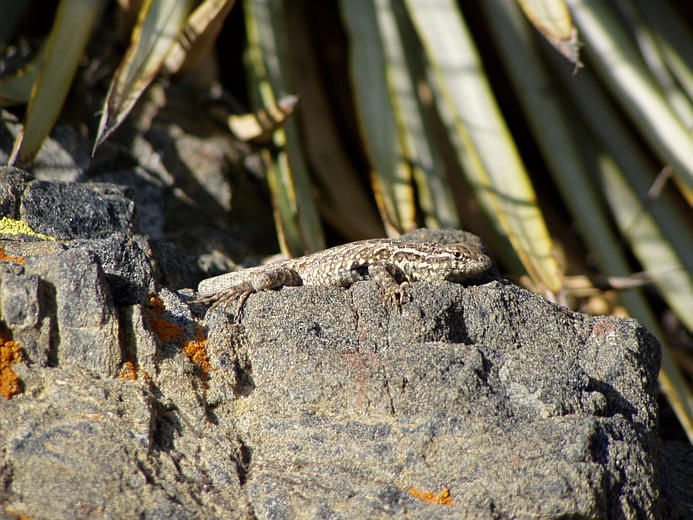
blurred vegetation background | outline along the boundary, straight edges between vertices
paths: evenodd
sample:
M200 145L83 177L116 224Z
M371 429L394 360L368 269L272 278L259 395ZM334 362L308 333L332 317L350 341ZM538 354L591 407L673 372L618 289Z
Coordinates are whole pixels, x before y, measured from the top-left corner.
M123 122L151 82L182 84L226 105L230 112L222 118L229 137L258 153L269 190L279 244L285 254L297 255L324 248L327 243L386 235L394 237L418 227L463 228L479 235L489 244L504 274L554 301L585 312L636 317L664 344L661 386L670 406L662 412L663 435L693 437L693 341L693 218L693 4L684 0L343 0L336 2L234 0L62 0L54 3L0 0L0 103L22 122L7 163L28 168L57 120L68 122L93 144L94 153ZM79 108L74 98L99 98L100 116ZM681 427L672 422L672 409Z

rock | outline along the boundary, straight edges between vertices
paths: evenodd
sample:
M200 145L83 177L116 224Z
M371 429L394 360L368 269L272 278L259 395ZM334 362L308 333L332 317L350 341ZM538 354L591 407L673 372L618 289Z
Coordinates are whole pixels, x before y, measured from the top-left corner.
M32 176L28 173L17 168L4 166L0 166L0 217L7 217L15 219L19 217L19 213L21 197L29 182L33 180Z
M200 325L179 295L162 287L157 301L141 303L153 276L141 240L119 232L108 238L73 240L52 249L40 248L22 264L0 263L0 319L26 351L26 362L13 365L25 392L0 402L0 440L5 448L0 467L3 509L34 518L70 518L98 513L103 518L238 518L313 517L366 518L387 516L425 518L543 517L612 518L655 517L663 511L682 512L674 492L660 497L656 398L660 350L657 341L634 320L591 317L566 310L507 282L488 279L464 286L447 282L415 283L400 313L384 305L375 282L358 282L350 288L293 287L250 295L238 324L222 309L211 310ZM118 272L124 288L118 304L110 294ZM33 250L22 242L7 246L17 256ZM431 234L428 240L459 240L458 234Z
M77 238L97 238L116 231L130 231L133 227L135 207L133 202L125 196L123 187L109 184L89 184L36 181L29 185L22 200L21 217L34 231L60 239L67 240Z
M27 167L36 179L66 182L83 181L86 177L86 171L89 165L90 157L90 147L77 133L73 128L63 125L56 125L45 139L31 165ZM0 164L7 164L11 153L14 141L21 128L21 124L14 115L0 108Z
M140 232L154 239L160 239L163 233L164 223L164 183L143 168L138 166L128 170L120 170L99 175L93 180L102 183L111 183L130 187L128 194L132 196L137 208L137 226Z
M26 259L23 264L7 265L0 272L2 279L0 286L1 319L29 356L29 361L40 366L59 364L63 366L73 364L106 375L115 375L121 360L117 317L104 275L93 253L82 250L72 250Z
M245 247L233 227L203 228L198 205L216 215L239 195L227 188L199 199L174 186L195 186L200 194L224 176L218 160L226 154L223 141L195 172L199 140L179 138L179 127L155 126L149 133L168 153L150 157L152 169L121 176L101 169L97 177L149 189L139 202L148 205L147 224L155 239L133 234L137 221L127 186L45 182L15 169L0 169L0 211L64 242L22 235L0 236L4 256L0 264L0 327L23 347L23 359L9 367L20 379L22 393L0 401L0 517L67 518L384 518L685 518L689 513L691 451L683 445L659 444L656 395L661 346L634 320L587 316L564 309L505 281L484 275L464 286L446 282L413 284L401 312L383 305L380 292L373 282L358 282L350 288L293 287L251 295L238 322L220 308L198 317L184 302L193 292L171 290L195 284L201 272L227 268ZM479 239L460 232L417 231L405 238L440 242ZM172 222L161 211L181 210ZM183 149L181 163L170 158ZM178 243L166 241L173 231Z
M11 234L0 234L0 244L5 255L18 259L24 259L27 257L39 257L53 254L60 251L63 251L67 248L61 243L56 241L43 239L38 237L21 234L9 235Z
M42 311L40 304L42 289L40 277L35 274L25 273L23 267L11 265L0 265L0 316L6 328L12 331L12 335L15 341L20 344L30 360L40 366L48 366L51 341L51 333L54 323L51 315Z
M156 292L156 286L149 258L139 245L137 240L122 232L114 232L105 238L85 239L76 239L67 243L68 249L82 249L92 251L96 256L106 276L116 306L120 307L134 304L143 301L148 294Z
M422 518L556 516L626 518L657 515L658 507L656 407L655 396L660 353L658 342L633 320L590 317L568 311L513 285L496 282L466 288L446 282L413 284L413 301L403 306L402 315L384 309L375 283L357 283L349 290L303 287L251 295L236 338L222 319L210 329L210 348L219 352L206 397L220 426L232 417L251 456L244 477L244 487L258 516L341 513L344 518L375 517L385 512ZM455 507L428 504L414 497L410 489L437 492L448 487ZM236 394L242 405L229 400L226 372L235 372Z
M169 242L154 240L149 240L147 243L149 255L152 259L154 266L163 285L172 289L180 289L188 287L194 287L205 276L198 265L197 257L188 251Z
M122 331L124 342L128 349L128 358L140 368L149 374L156 375L158 371L157 337L153 331L150 322L142 305L137 304L124 308L122 323L123 327Z
M55 368L23 365L17 369L27 391L0 404L0 435L7 448L0 469L5 487L4 508L34 518L72 518L99 511L102 518L233 518L316 517L365 518L387 516L426 518L563 516L621 518L657 516L660 506L657 474L656 385L660 345L633 320L591 317L568 311L513 285L495 281L467 287L445 282L412 284L412 299L399 312L383 306L378 288L373 282L359 282L349 289L297 287L251 295L238 325L220 308L207 314L208 341L196 344L205 348L211 367L206 373L186 353L188 343L202 340L188 308L173 292L163 291L160 309L135 305L125 312L123 336L138 367L138 380L104 379L78 367ZM59 255L90 255L75 249Z
M60 334L56 337L57 343L51 346L57 351L57 361L61 366L75 364L107 376L115 375L121 360L121 351L118 338L118 321L109 290L104 281L104 274L94 254L88 251L73 250L31 260L27 262L27 269L31 269L52 285L51 289L55 291L49 298L54 298L56 324Z
M166 440L159 437L167 429L160 421L166 421L166 412L158 409L149 392L129 382L97 378L77 368L61 369L53 368L42 371L35 384L41 385L37 395L27 403L17 399L0 404L0 434L3 440L3 461L0 465L0 480L3 484L2 501L3 511L36 519L83 518L97 517L107 519L138 518L158 519L171 518L195 518L199 509L194 482L177 469L182 462L175 460L176 454L166 454Z

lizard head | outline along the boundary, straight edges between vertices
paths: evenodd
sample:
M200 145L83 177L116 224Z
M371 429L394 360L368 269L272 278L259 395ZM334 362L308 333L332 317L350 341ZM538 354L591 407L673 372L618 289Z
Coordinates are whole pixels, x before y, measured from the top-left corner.
M433 281L438 280L461 281L482 273L490 269L493 263L492 259L479 246L469 243L441 244L418 244L419 254L413 255L410 265L405 264L404 270L411 280Z
M435 263L436 279L443 279L451 281L460 281L483 273L490 269L493 263L492 259L479 246L469 243L459 243L444 246L444 252L441 259Z

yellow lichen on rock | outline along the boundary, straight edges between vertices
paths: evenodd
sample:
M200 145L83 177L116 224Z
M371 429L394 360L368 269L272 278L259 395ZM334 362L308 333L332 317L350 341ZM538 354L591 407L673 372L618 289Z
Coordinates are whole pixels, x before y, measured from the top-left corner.
M35 232L28 224L20 220L4 217L0 219L0 233L7 234L23 234L32 236L46 240L51 240L55 241L56 239L50 236Z

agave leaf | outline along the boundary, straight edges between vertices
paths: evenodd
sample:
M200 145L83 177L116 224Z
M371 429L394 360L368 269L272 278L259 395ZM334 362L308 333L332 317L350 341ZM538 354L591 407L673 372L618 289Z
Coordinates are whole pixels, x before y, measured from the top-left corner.
M340 9L349 37L351 55L349 65L356 96L357 113L363 142L373 167L371 178L377 203L388 235L394 236L415 228L415 206L411 172L399 139L396 116L393 111L391 92L388 87L388 77L392 72L384 54L375 8L371 0L341 0Z
M267 173L275 211L275 221L284 254L295 256L322 249L325 245L321 225L312 195L309 176L301 148L300 135L293 119L289 119L274 135L274 144L280 151L276 160L277 167ZM285 20L282 4L279 0L248 0L244 3L249 49L249 57L255 78L257 92L262 107L270 107L277 103L277 98L291 93L287 70Z
M561 285L557 263L551 253L552 245L542 214L537 205L535 194L511 136L493 96L472 40L456 5L452 0L436 0L435 5L423 0L406 0L406 5L424 47L432 72L433 82L438 91L435 99L442 117L449 130L458 158L477 197L488 215L507 236L524 266L535 282L556 293Z
M647 206L642 210L652 215L688 272L693 272L693 250L690 246L693 241L693 230L687 225L687 221L676 209L667 192L663 192L653 199L650 193L657 167L643 150L641 145L606 94L600 87L590 71L585 69L575 76L567 75L561 67L555 67L555 73L562 81L560 90L569 92L572 102L604 151L608 152L614 159L626 178L629 185L635 192L640 200L647 201Z
M300 226L295 224L298 219L298 209L295 194L292 171L290 167L288 153L284 150L277 150L263 149L260 154L267 177L273 206L274 218L281 249L286 254L296 256L302 253L307 254L307 249L297 249L296 244L303 245L305 241L301 234Z
M311 24L305 15L306 9L311 7L311 0L293 1L284 4L288 37L292 43L288 50L291 77L300 77L301 81L296 83L297 92L301 97L301 109L298 115L302 131L304 150L319 191L316 202L325 221L348 240L383 237L384 231L372 194L362 182L356 164L348 149L335 117L318 58L318 52L311 36Z
M191 14L182 33L183 38L178 38L166 59L165 64L166 70L170 73L178 73L193 68L210 49L214 43L223 25L224 21L234 4L236 0L205 0Z
M559 52L578 68L582 67L579 57L579 44L577 40L577 30L573 25L569 10L563 0L517 0L525 14L530 21Z
M408 26L404 11L399 8L400 4L387 0L375 0L377 19L383 44L387 68L386 72L389 94L397 126L398 138L405 160L409 163L417 188L417 199L422 210L425 226L431 228L459 228L459 220L452 196L452 190L448 184L442 159L431 137L431 131L427 124L425 109L416 89L416 64L412 58L420 52L410 43L417 38L415 34L403 34ZM398 20L396 14L400 15Z
M38 76L31 93L23 127L15 141L9 163L13 164L18 156L20 163L29 163L39 150L44 139L55 123L63 104L92 29L96 23L104 1L84 0L60 0Z
M669 2L653 2L649 0L634 0L638 8L642 12L642 16L647 20L647 26L653 33L657 44L669 69L687 95L689 99L693 99L693 32L683 17L673 9Z
M283 146L274 146L274 142L279 143L285 142L286 136L282 129L278 127L272 136L273 146L261 149L259 155L267 180L272 203L273 214L280 248L285 255L299 254L305 242L302 236L298 220L298 211L293 181L293 176L287 153ZM249 46L250 52L255 54L259 61L251 60L253 66L249 68L249 74L250 94L256 98L255 106L261 105L261 90L269 88L267 80L261 81L257 74L260 70L264 75L264 66L256 44L256 30L255 26L247 22Z
M680 88L668 67L661 48L654 32L633 3L628 0L621 0L618 5L619 11L623 14L637 45L644 62L672 108L687 129L693 127L693 105L684 91ZM693 45L693 39L689 42Z
M568 4L574 19L586 43L585 50L607 86L658 156L673 167L677 178L693 190L693 138L667 102L662 91L650 74L632 40L608 5L594 0L569 0Z
M681 424L688 438L689 442L693 443L693 400L688 384L682 375L670 350L665 343L663 344L662 355L662 363L659 378L662 389ZM660 337L662 333L658 328L656 321L645 321L641 318L637 318L652 332Z
M105 100L94 146L94 150L110 136L124 120L142 93L157 74L183 27L191 7L193 0L146 0L139 13L137 22L133 31L130 45L121 63L112 80Z
M481 5L486 19L499 48L501 57L520 101L523 112L554 179L579 227L583 238L598 257L605 260L612 254L610 245L616 242L602 233L602 229L608 226L608 219L592 184L592 180L583 163L581 154L570 129L575 123L564 113L559 98L546 95L547 86L552 84L552 77L544 68L528 26L515 5L501 0L488 0ZM616 272L606 271L611 274L626 275L627 270Z
M664 236L653 218L640 201L611 157L605 154L600 159L600 171L604 192L621 232L627 239L640 263L645 269L648 276L656 285L671 308L685 326L693 333L693 281L674 250Z

